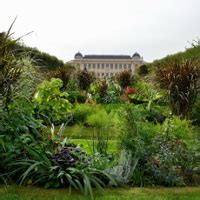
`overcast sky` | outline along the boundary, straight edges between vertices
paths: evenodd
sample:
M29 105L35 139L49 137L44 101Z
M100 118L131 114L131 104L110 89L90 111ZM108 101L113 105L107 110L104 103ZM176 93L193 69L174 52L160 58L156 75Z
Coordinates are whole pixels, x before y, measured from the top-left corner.
M36 47L40 50L52 54L65 61L73 59L75 53L79 51L83 54L126 54L131 55L137 51L144 57L144 60L148 62L185 49L185 46L191 46L187 43L195 39L200 38L200 0L1 0L0 23L0 31L6 31L15 17L18 16L17 20L13 28L16 37L20 36L30 31L35 31L23 39L24 43L29 46Z

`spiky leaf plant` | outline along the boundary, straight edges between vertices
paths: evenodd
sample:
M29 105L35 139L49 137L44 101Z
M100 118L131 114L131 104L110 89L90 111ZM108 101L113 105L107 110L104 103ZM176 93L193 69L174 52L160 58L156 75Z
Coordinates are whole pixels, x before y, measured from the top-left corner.
M173 60L170 62L163 64L163 66L158 69L157 74L158 81L159 81L162 87L168 90L170 104L172 109L172 111L175 115L179 115L185 118L185 117L188 118L190 114L193 105L194 105L197 95L198 90L197 87L198 80L200 77L200 61L198 60L190 60L181 59L177 60Z

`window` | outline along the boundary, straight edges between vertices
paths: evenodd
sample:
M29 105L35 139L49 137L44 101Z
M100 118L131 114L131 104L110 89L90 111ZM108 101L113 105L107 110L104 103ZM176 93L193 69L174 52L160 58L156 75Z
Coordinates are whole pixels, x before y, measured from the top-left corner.
M126 71L127 68L126 64L124 64L124 68Z
M104 69L104 64L101 64L102 67L100 68Z
M110 69L113 69L113 64L110 64Z
M102 73L102 78L104 75L104 73Z
M84 64L84 68L87 69L87 64Z
M120 64L119 67L119 69L122 69L122 64Z
M118 69L118 64L115 64L115 69Z
M109 64L106 64L107 69L109 66Z
M128 64L128 69L131 69L131 64Z
M109 77L109 73L106 73L106 77Z
M96 65L94 63L93 65L93 69L95 69Z
M100 64L97 64L97 68L100 69Z
M88 69L91 69L91 64L88 64Z

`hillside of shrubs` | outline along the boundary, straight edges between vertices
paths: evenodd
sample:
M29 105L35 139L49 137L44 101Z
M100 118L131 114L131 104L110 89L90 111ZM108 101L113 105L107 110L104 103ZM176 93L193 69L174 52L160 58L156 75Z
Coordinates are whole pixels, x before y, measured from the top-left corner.
M122 71L113 78L96 79L93 74L86 70L77 70L73 66L63 65L50 72L41 71L30 55L24 54L25 49L21 50L20 54L16 55L13 49L13 43L19 43L11 38L10 30L5 34L1 34L0 41L0 185L32 185L47 188L65 188L69 190L76 190L93 199L93 188L118 187L128 186L132 187L179 186L196 186L200 184L200 121L200 97L199 93L200 65L199 56L189 57L178 57L168 60L153 63L154 79L151 79L147 71L133 75L128 71ZM184 53L199 49L199 43Z

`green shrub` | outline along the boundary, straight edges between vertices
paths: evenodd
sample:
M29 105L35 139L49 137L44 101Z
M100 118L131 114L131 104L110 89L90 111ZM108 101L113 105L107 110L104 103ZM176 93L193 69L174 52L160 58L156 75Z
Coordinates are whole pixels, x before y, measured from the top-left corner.
M98 103L108 104L113 103L121 103L120 95L121 91L120 86L112 81L113 80L96 80L90 87L90 91L92 95L92 99L96 101Z
M64 92L61 92L60 89L62 86L62 80L53 78L52 77L51 81L44 81L39 85L34 97L35 109L40 118L44 120L44 122L48 124L48 122L59 123L66 120L68 115L71 110L71 105L68 100L68 93Z
M85 95L78 91L68 91L68 95L69 93L68 98L69 102L72 103L72 104L77 102L78 103L85 103L86 99L87 99L86 95Z
M73 122L76 123L81 123L85 124L87 121L88 116L95 112L95 110L94 106L89 105L85 104L76 104L74 109L73 112Z
M197 166L197 158L192 148L194 144L194 136L192 133L193 131L191 127L189 122L185 120L180 120L180 118L175 117L171 119L167 119L162 125L155 125L148 123L142 131L142 126L138 126L140 131L145 133L142 138L145 145L145 149L139 160L135 170L132 174L131 181L133 185L141 186L142 185L152 185L177 186L181 186L186 184L185 179L185 174L196 166ZM143 138L148 132L149 138Z
M150 159L152 170L152 174L156 184L167 186L178 186L185 185L184 178L184 174L185 176L186 172L192 170L196 165L195 156L194 152L190 149L184 140L179 136L174 135L173 129L173 125L170 121L169 124L164 126L165 129L163 133L156 136L152 143L152 147Z
M15 149L10 148L9 153L6 149L6 155L10 155L12 156L3 161L6 172L10 179L22 185L32 184L33 185L42 186L46 188L50 188L69 187L70 192L72 187L80 191L86 195L89 195L92 200L93 198L92 187L100 188L104 187L111 181L114 185L115 183L114 179L107 173L102 170L93 167L93 163L92 158L87 155L80 147L69 143L66 138L62 139L60 133L55 135L54 131L52 129L52 134L48 138L43 138L39 141L37 141L32 137L30 135L18 137L16 142L14 145Z
M200 111L199 113L200 107L200 95L198 95L196 102L193 107L192 112L192 117L193 123L194 125L198 125L200 128Z
M145 65L141 65L139 68L139 75L147 75L149 71L147 65L143 64Z

